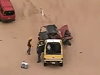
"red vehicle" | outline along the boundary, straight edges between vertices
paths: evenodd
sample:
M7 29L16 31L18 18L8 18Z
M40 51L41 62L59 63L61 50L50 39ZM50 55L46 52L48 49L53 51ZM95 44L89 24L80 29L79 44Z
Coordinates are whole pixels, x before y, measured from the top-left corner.
M0 20L4 22L8 22L15 21L15 12L13 7L10 1L11 0L0 0Z

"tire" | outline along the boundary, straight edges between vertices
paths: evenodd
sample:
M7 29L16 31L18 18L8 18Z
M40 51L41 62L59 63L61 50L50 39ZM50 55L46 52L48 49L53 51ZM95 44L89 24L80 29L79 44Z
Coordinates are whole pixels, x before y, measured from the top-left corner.
M69 40L67 44L70 46L71 46L71 42Z
M65 45L71 46L71 42L68 40L64 40L63 43Z
M47 63L44 63L44 66L47 66Z
M62 68L63 64L64 63L59 63L59 67L60 65Z

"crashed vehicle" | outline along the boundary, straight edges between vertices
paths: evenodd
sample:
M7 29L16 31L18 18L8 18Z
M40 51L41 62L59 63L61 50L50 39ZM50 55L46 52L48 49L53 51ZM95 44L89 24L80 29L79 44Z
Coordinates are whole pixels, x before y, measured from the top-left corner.
M44 46L44 50L41 51L43 51L44 65L45 66L47 66L49 64L53 64L61 66L63 66L63 45L66 45L71 46L71 42L70 41L72 38L71 33L70 33L67 25L62 26L59 30L56 26L57 25L49 25L45 26L42 26L40 29L40 31L38 35L38 41L42 41L45 45Z
M42 40L51 39L61 39L63 43L63 45L67 45L71 46L71 42L70 41L72 38L71 33L70 33L67 25L62 26L59 30L56 26L57 25L48 25L46 26L42 26L40 29L40 31L38 35L38 40Z

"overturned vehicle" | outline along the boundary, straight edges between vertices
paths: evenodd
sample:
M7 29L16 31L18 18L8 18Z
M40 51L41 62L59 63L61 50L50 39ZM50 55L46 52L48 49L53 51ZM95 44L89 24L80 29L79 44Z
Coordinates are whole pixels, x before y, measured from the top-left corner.
M57 25L49 25L45 26L42 26L40 29L40 31L38 35L38 40L43 40L43 41L47 39L61 39L63 43L63 45L67 45L71 46L71 42L70 41L72 38L71 33L70 33L67 25L62 26L59 30L56 26Z

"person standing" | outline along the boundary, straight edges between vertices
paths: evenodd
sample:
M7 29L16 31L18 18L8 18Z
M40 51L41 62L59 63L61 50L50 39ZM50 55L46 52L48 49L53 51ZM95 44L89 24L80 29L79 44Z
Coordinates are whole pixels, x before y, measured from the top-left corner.
M41 8L40 7L40 12L42 16L45 16L44 10Z
M37 63L40 63L41 61L41 53L44 52L44 47L45 45L43 41L39 41L38 46L37 44L37 49L38 59Z
M32 44L31 46L32 38L29 38L27 45L28 47L27 54L30 55Z

